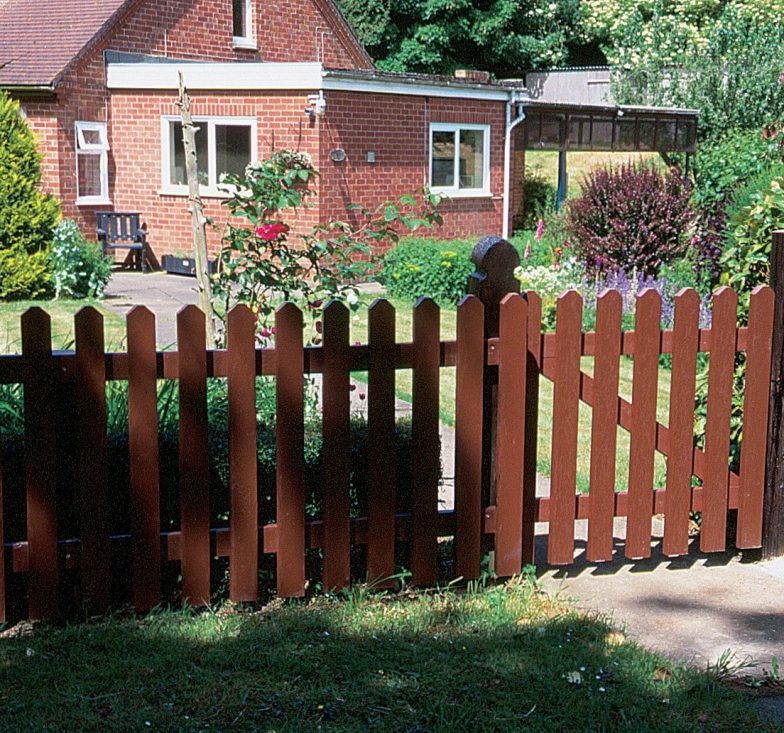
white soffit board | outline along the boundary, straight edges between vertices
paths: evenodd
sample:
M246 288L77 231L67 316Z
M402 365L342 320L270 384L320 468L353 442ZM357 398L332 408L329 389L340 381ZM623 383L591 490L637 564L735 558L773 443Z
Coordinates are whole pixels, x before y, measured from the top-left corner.
M178 72L182 70L186 87L191 90L319 90L322 79L322 68L320 63L180 63L175 62L149 63L107 63L107 88L112 89L176 90L179 86Z

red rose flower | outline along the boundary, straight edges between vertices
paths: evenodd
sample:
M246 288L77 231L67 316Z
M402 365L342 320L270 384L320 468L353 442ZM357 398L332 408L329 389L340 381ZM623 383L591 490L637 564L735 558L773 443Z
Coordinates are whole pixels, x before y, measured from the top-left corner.
M278 223L263 224L256 228L256 235L264 241L275 241L279 236L288 232L288 228L285 224L277 222Z

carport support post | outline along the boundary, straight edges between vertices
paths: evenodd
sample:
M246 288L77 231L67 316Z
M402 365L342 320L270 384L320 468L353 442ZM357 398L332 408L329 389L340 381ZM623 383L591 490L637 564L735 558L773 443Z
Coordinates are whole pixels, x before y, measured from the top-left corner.
M484 340L499 337L500 303L506 294L520 292L520 283L514 276L514 271L520 264L519 254L509 242L499 237L489 236L479 240L472 252L471 259L477 270L470 275L467 291L480 299L484 306ZM498 366L487 366L487 353L485 353L483 408L482 489L482 499L485 506L494 504L496 497L495 466L495 450L497 426L497 406ZM491 549L483 544L483 551Z
M763 516L763 542L762 555L764 559L779 557L784 555L784 231L775 231L773 235L770 263L770 282L775 294L775 303L771 371L771 388L768 429L765 493Z

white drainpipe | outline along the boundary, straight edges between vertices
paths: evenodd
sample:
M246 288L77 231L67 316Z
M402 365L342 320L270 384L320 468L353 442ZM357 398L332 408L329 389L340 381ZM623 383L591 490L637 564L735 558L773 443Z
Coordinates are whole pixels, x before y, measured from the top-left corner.
M521 107L518 115L512 120L512 112L513 108L521 103L518 93L514 92L506 108L506 125L504 159L504 183L502 237L508 239L510 232L509 222L511 206L511 168L512 146L512 136L513 130L526 118L525 113Z

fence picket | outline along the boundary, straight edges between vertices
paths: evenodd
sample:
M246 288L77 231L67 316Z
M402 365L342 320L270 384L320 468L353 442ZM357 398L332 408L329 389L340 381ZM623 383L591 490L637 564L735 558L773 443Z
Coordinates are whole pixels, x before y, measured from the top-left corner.
M656 439L658 378L658 365L661 337L661 298L656 291L647 289L637 297L635 322L632 400L632 419L630 441L628 508L625 553L626 558L642 558L650 556L652 527L654 462Z
M81 550L80 568L83 600L89 610L100 612L107 609L110 601L111 575L110 533L108 507L108 456L105 351L103 317L94 307L81 308L75 317L76 375L76 408L77 486L76 497L79 507Z
M700 538L700 549L704 552L723 551L726 543L726 523L728 506L730 425L736 343L737 293L729 288L723 287L714 294L713 309L705 439L705 473L703 485L704 501Z
M58 609L58 561L56 499L57 483L56 462L57 440L55 414L54 370L51 355L51 319L41 308L33 307L26 311L21 318L22 347L26 376L24 387L25 433L25 472L26 476L29 598L29 617L34 620L55 616Z
M528 303L520 294L507 294L501 302L500 309L499 335L500 345L498 383L498 440L496 448L497 462L496 500L497 516L495 542L495 572L502 577L519 573L522 568L524 459L526 408L527 325Z
M440 454L439 456L440 311L436 303L430 298L419 298L414 311L413 399L412 414L413 463L414 472L413 483L411 561L412 582L417 585L431 585L436 581L437 559L437 522Z
M351 448L350 422L349 321L349 312L345 305L334 300L325 307L323 314L323 413L322 422L323 438L324 533L323 556L323 582L326 590L347 588L350 583L350 496L349 492Z
M749 336L746 357L746 369L740 468L740 484L738 508L736 546L740 549L759 548L762 543L762 523L765 475L766 443L769 407L769 383L770 379L775 298L773 289L759 285L751 294L749 310Z
M160 581L161 575L159 462L157 399L157 380L155 329L155 315L145 307L136 305L127 315L128 371L128 410L130 454L131 512L131 534L133 562L133 602L137 611L148 611L160 602Z
M229 438L230 523L230 599L236 602L254 602L258 595L258 510L255 339L256 317L246 305L236 305L229 313L227 335L228 366Z
M302 313L290 302L279 307L276 313L276 373L277 395L276 459L278 547L277 552L277 592L282 597L303 596L305 591L304 441L304 422L303 327Z
M576 475L580 371L582 328L582 299L579 293L573 290L563 294L558 298L556 317L556 367L553 391L553 414L551 476L551 510L548 540L548 563L555 565L570 564L574 556L574 530L576 499Z
M524 453L523 497L522 554L523 563L532 565L535 561L535 530L537 503L536 497L539 399L539 377L542 369L541 336L541 314L542 310L541 299L536 293L529 291L525 294L528 305L528 345L526 371L526 416Z
M468 580L478 578L480 573L482 521L482 421L484 358L484 309L480 300L474 296L466 296L459 303L457 313L456 400L455 423L455 504L456 519L455 544L456 574Z
M388 578L394 574L395 532L395 489L396 484L395 463L395 310L389 302L376 299L370 307L368 330L369 339L368 407L368 581L373 582Z
M667 457L665 518L663 552L670 556L686 554L688 550L689 513L691 505L691 486L693 470L694 415L697 355L698 351L700 302L699 295L692 289L681 291L676 297L675 308L669 415L669 452Z
M188 305L177 314L177 336L179 360L179 458L182 590L184 599L192 606L206 605L210 602L209 473L209 456L207 418L207 380L206 327L204 313L194 305Z
M618 393L621 340L622 303L619 292L615 290L605 290L596 301L596 340L594 370L594 399L591 428L590 469L590 494L588 530L587 557L590 562L611 560L613 555L615 499L615 478L618 412L617 397Z

